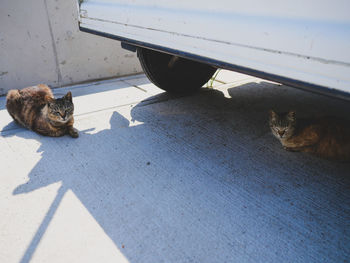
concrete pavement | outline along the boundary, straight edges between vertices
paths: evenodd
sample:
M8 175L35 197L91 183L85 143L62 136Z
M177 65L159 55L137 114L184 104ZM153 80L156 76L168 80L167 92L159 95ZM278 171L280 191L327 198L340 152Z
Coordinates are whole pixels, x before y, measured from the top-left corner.
M278 141L272 137L267 124L267 113L270 108L281 110L296 109L299 116L322 115L338 115L349 118L350 103L340 100L310 93L228 71L221 71L213 89L206 88L189 97L170 96L154 86L142 75L75 86L54 90L58 97L71 89L75 105L76 127L81 131L78 140L68 137L54 138L44 137L15 125L5 110L5 97L0 97L0 179L0 262L151 262L350 262L350 165L322 160L306 154L284 151Z

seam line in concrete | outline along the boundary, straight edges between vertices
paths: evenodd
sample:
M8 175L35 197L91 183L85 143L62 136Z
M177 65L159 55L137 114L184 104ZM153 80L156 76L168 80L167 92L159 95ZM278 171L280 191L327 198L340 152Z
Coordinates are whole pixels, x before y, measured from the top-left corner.
M48 10L47 1L47 0L42 1L44 2L45 9L48 21L48 25L50 33L52 44L52 45L54 56L56 66L57 78L58 83L58 87L61 87L62 79L62 77L59 65L58 58L57 48L56 45L53 32L50 18Z

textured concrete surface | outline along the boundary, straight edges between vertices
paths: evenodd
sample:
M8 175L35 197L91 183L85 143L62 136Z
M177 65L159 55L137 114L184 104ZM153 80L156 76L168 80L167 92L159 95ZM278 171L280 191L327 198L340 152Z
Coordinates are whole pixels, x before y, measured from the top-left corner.
M22 128L12 122L5 109L5 97L0 98L0 179L0 262L182 262L350 262L350 165L321 160L306 154L286 152L271 135L267 123L267 111L271 108L279 110L296 109L299 115L340 115L348 118L350 103L271 83L239 74L221 71L213 89L205 88L197 94L187 97L169 96L154 86L142 75L55 90L56 95L61 96L68 90L72 90L76 111L76 126L81 132L77 140L69 137L53 138L44 137Z
M2 0L0 4L0 95L4 94L10 89L17 89L40 83L45 83L54 87L58 87L86 81L134 74L142 70L135 53L124 50L120 47L120 42L80 32L78 26L78 0L46 0L40 1Z

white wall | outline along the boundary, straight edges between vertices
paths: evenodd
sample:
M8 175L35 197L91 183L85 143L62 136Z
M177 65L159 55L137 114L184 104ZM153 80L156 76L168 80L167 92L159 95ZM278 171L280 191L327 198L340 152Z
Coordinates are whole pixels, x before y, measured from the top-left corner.
M120 42L80 32L78 26L77 0L0 0L0 95L5 93L10 89L18 89L28 86L43 83L56 87L92 80L125 75L141 72L141 68L135 54L121 49Z

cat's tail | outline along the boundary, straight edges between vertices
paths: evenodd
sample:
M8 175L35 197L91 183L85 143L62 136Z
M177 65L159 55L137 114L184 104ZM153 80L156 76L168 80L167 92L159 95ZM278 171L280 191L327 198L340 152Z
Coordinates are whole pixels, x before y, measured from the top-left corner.
M9 90L7 94L6 101L6 107L10 115L15 119L16 112L18 112L21 107L21 95L19 90Z
M7 94L7 97L6 98L8 102L11 101L16 101L20 100L21 97L20 92L19 90L9 90Z

